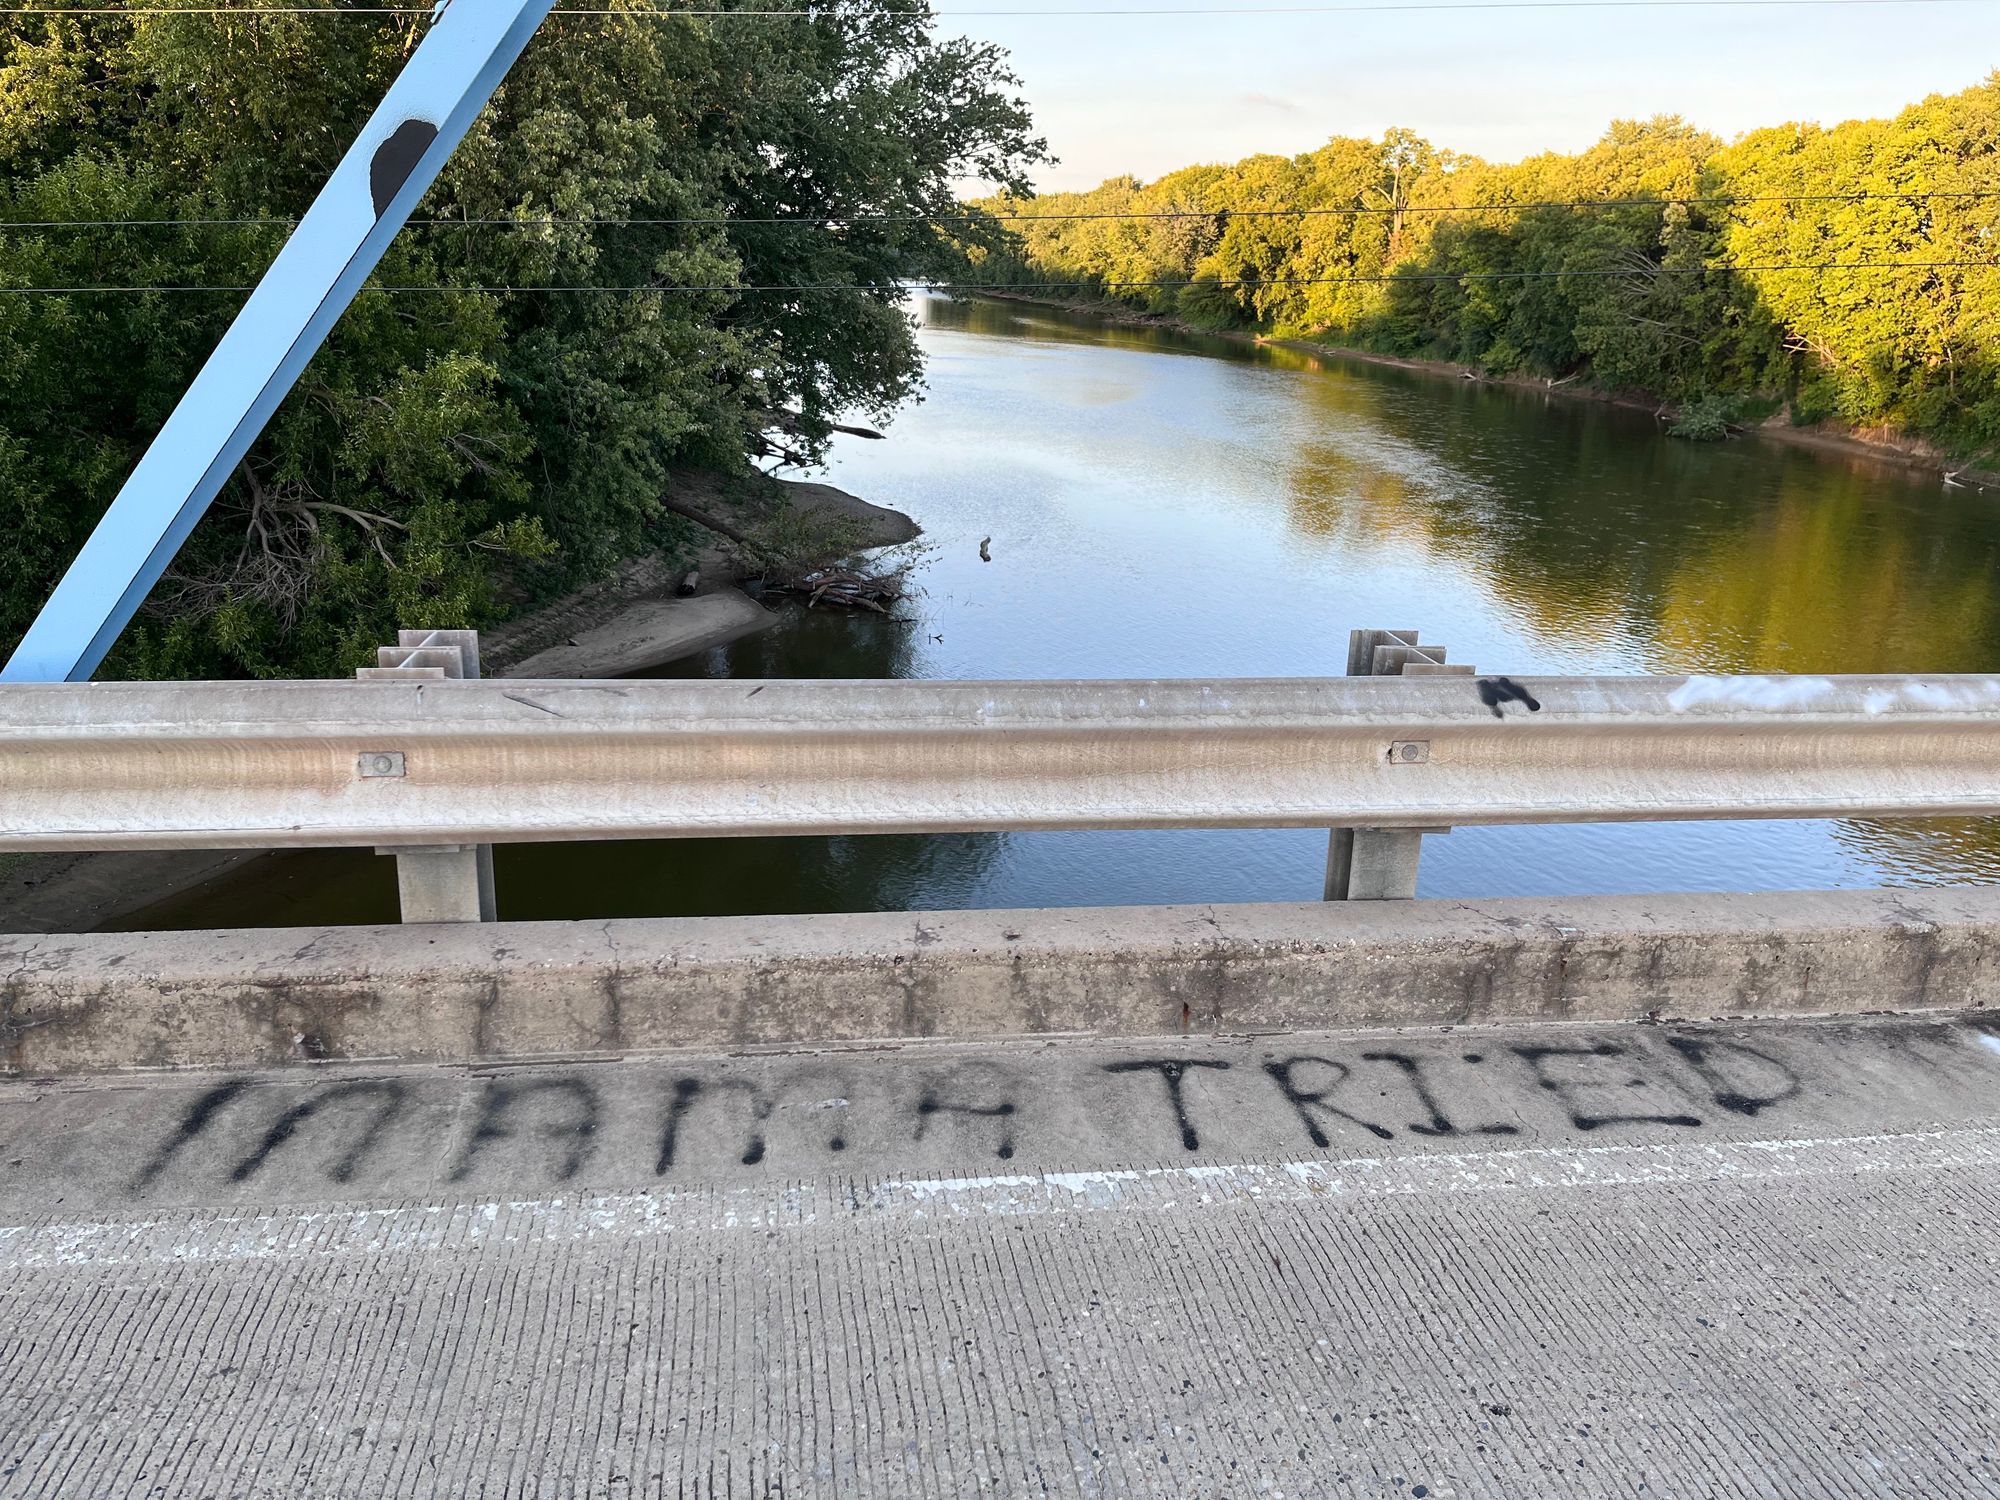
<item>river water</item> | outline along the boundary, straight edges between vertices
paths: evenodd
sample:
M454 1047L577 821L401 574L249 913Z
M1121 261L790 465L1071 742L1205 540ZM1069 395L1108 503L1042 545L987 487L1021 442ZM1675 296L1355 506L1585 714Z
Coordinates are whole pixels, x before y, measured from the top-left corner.
M813 613L659 675L969 679L1338 675L1352 627L1417 628L1460 660L1494 673L1964 672L2000 670L2000 500L1895 467L1752 440L1703 445L1665 438L1649 414L1288 351L1127 326L1016 304L919 300L930 371L928 399L894 421L889 442L842 441L828 478L864 497L908 511L927 528L913 599L900 621ZM525 846L498 851L502 915L522 918L1316 899L1324 873L1325 833L1301 830L995 835ZM2000 879L2000 832L1984 821L1917 823L1793 822L1470 829L1426 840L1420 894L1451 897L1946 883ZM172 926L395 920L391 862L363 852L323 852L261 860L234 880L145 914L129 925Z

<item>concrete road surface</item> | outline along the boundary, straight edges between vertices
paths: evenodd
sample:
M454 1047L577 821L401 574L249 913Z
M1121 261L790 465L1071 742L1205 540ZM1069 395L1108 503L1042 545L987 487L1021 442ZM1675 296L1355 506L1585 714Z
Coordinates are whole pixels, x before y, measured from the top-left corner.
M467 1069L363 1070L0 1084L0 1496L1390 1496L2000 1496L2000 1023L1882 1020L1713 1027L1358 1033L1112 1044L1075 1040Z

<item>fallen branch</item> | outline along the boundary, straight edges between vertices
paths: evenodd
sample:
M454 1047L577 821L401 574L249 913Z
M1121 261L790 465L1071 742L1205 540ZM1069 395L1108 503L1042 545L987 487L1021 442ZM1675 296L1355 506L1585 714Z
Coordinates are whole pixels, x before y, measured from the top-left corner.
M669 512L691 521L763 558L772 558L771 550L733 525L669 495L661 496L660 505Z
M901 575L896 573L876 575L839 567L809 569L799 573L768 576L765 581L767 591L791 595L803 599L809 609L825 604L837 607L863 609L882 614L904 598Z

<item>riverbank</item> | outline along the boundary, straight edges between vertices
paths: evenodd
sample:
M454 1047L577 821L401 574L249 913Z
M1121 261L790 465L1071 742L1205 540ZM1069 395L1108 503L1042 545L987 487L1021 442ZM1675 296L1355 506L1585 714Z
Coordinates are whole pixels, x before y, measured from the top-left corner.
M482 654L492 676L605 679L645 671L769 628L781 619L742 586L762 572L743 547L719 539L695 558L693 591L681 592L689 569L655 556L628 560L608 580L500 625L482 636ZM676 475L672 498L743 534L790 565L814 565L915 540L921 530L910 517L824 484L746 476L730 479L707 473Z
M1799 426L1781 411L1757 423L1739 428L1739 434L1810 451L1882 461L1933 473L1955 485L1979 490L2000 489L2000 471L1960 466L1927 441L1900 435L1889 429L1856 430L1832 424ZM1385 367L1641 411L1663 418L1672 414L1672 405L1648 393L1625 392L1525 375L1494 375L1455 362L1419 359L1358 350L1311 340L1243 335L1250 342Z
M606 580L481 633L483 667L491 676L604 679L645 671L772 627L784 617L741 587L759 571L739 546L718 542L695 559L700 582L689 596L679 592L688 569L657 556L629 559ZM58 853L0 857L0 934L86 932L137 913L270 856L260 851L147 851L128 853ZM922 531L910 517L822 483L691 473L675 476L674 497L740 531L790 564L815 564L913 541Z
M1173 316L1083 299L1042 297L1010 292L985 292L997 300L1053 308L1094 317L1115 325L1150 327L1246 345L1284 348L1316 358L1342 360L1481 385L1521 390L1568 400L1618 407L1662 417L1672 414L1672 404L1646 392L1611 390L1577 381L1560 381L1522 374L1495 375L1458 362L1393 355L1306 338L1266 336L1242 330L1206 328ZM1884 429L1852 429L1829 423L1799 427L1781 412L1739 431L1743 435L1801 449L1878 461L1936 474L1948 485L1985 491L2000 490L2000 470L1960 465L1929 442Z

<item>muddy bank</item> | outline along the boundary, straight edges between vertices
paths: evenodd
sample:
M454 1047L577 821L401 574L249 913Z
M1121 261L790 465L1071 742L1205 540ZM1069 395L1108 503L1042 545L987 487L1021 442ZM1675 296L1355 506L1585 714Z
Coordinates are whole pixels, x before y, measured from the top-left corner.
M1244 331L1204 328L1173 316L1081 299L1040 297L1007 292L981 293L999 300L1081 313L1118 325L1154 327L1244 344L1285 348L1317 358L1341 360L1645 412L1663 416L1672 413L1671 405L1646 392L1610 390L1575 380L1559 381L1524 374L1494 375L1458 362L1391 355L1297 337L1272 337ZM2000 490L2000 470L1963 466L1928 442L1887 429L1854 430L1833 424L1797 426L1782 412L1742 430L1741 435L1820 452L1885 462L1938 474L1948 484L1979 490Z
M694 562L699 581L691 595L681 593L687 570L654 556L627 561L609 580L501 625L482 636L482 653L494 676L608 679L647 670L773 626L779 617L739 586L762 570L741 546L719 539ZM911 518L824 484L693 474L676 479L673 498L735 529L793 563L818 563L915 540L921 530Z
M692 596L679 593L687 569L656 556L627 560L611 578L482 633L482 656L489 676L609 678L647 670L773 626L782 618L738 586L755 568L729 543L705 549L696 561L701 581ZM84 932L113 923L270 856L260 851L150 851L126 853L58 853L0 857L0 934ZM736 528L792 562L820 562L908 542L921 533L913 519L825 484L703 475L681 476L675 495Z

